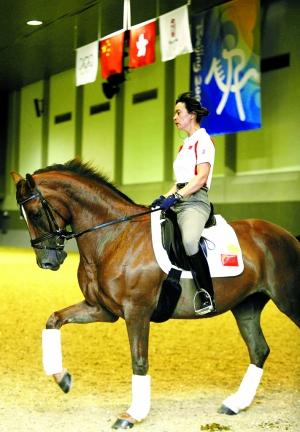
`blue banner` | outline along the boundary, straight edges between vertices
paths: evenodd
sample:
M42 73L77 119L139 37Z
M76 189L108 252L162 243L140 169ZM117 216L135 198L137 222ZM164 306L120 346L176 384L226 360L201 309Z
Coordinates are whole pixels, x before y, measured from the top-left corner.
M236 0L231 2L218 6L194 17L192 21L192 39L194 51L191 57L191 90L202 105L209 109L210 113L208 117L204 118L201 124L211 135L237 132L261 127L260 59L260 33L259 0Z

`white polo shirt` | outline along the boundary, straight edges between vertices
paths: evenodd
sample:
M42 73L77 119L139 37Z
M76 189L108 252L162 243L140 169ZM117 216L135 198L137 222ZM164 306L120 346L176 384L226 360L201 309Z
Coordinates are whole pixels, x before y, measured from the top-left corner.
M210 164L210 170L206 185L209 190L211 183L212 176L215 154L215 147L210 137L204 128L199 128L191 136L186 138L173 164L174 174L175 172L176 183L184 183L189 182L196 173L196 165L207 162Z

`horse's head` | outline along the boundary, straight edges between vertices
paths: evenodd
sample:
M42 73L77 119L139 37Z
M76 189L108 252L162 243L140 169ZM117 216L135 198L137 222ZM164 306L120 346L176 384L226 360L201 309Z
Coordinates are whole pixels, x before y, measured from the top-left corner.
M31 240L31 244L35 251L38 265L44 269L58 270L60 266L68 254L64 251L65 233L65 227L67 223L66 219L62 216L60 212L47 201L38 188L33 177L28 173L25 179L16 172L10 173L16 185L16 199L20 208L21 214L26 221Z

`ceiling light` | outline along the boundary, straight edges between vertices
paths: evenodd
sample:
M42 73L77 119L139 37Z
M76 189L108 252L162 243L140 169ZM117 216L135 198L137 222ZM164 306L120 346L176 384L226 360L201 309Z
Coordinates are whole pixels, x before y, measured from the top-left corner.
M29 20L28 22L27 20L27 25L35 26L39 26L39 25L43 24L43 22L39 20Z

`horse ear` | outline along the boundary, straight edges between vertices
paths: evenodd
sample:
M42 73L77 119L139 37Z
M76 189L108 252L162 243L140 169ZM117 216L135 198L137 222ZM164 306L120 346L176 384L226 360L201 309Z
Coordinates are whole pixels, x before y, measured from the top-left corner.
M33 178L30 174L26 174L26 178L27 184L31 187L29 188L34 189L35 187L35 182Z
M24 180L24 179L21 175L14 171L13 170L10 174L16 186L18 182L22 180Z

